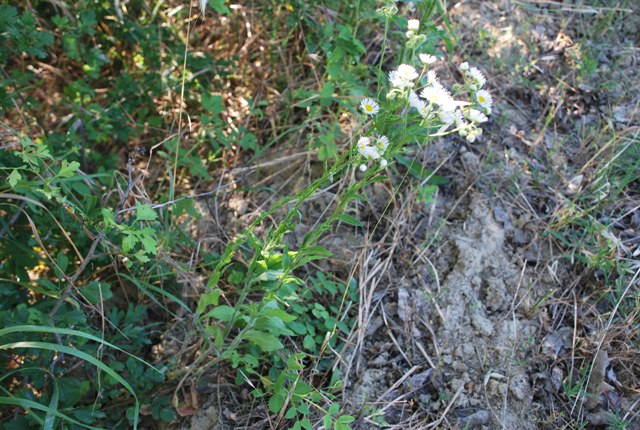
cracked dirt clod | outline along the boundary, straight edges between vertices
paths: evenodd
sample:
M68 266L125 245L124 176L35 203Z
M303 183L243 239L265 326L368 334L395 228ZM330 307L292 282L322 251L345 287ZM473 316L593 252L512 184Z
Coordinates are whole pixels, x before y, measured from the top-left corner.
M492 417L494 424L511 428L534 429L536 422L529 379L523 369L519 369L516 360L521 359L517 354L530 347L523 342L536 331L535 323L525 318L520 319L516 311L514 320L510 312L503 311L505 303L511 303L516 291L520 276L520 271L513 261L505 242L505 229L495 221L491 210L483 204L474 201L471 205L469 214L462 227L457 227L452 233L458 257L453 269L443 281L441 303L445 318L435 334L442 348L444 362L449 361L447 355L453 355L468 368L468 377L478 386L483 386L483 376L490 372L496 372L510 378L510 383L505 385L505 389L486 395L494 413ZM504 396L509 396L507 408L503 408ZM484 397L483 392L476 392L473 396Z
M531 369L527 363L536 347L529 339L535 338L538 322L522 315L517 308L513 309L519 284L527 279L521 279L522 268L508 243L506 229L513 223L497 222L490 207L481 202L482 195L470 197L471 204L463 209L457 221L444 228L443 235L453 239L447 243L453 260L449 259L446 267L435 267L444 275L436 301L442 313L442 318L436 311L428 294L421 288L399 287L396 291L397 306L387 306L389 323L403 321L394 328L396 340L404 349L404 356L400 358L391 346L388 361L398 363L397 370L406 371L402 366L407 358L415 364L424 364L424 356L415 352L412 345L428 345L426 353L435 358L436 369L429 369L430 379L417 396L422 407L440 415L448 404L436 398L451 398L459 392L451 412L462 423L499 428L535 429L539 418L536 413L541 407L534 402L530 378ZM392 366L375 369L368 365L347 397L363 402L375 398L388 389L388 382L399 379ZM383 331L371 333L370 343L381 346L386 340ZM406 419L405 414L397 412L386 417L392 421ZM425 329L425 323L433 327L435 337ZM470 419L469 409L479 411L478 415ZM405 394L409 399L411 394L407 388Z

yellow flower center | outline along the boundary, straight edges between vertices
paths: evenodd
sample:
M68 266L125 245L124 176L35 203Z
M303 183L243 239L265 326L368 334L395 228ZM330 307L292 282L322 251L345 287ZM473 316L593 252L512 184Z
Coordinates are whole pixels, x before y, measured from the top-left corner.
M369 104L368 103L365 107L365 110L369 112L372 112L373 110L373 106Z
M480 103L485 103L486 100L484 96L480 95L482 96L478 96L480 97L478 98Z

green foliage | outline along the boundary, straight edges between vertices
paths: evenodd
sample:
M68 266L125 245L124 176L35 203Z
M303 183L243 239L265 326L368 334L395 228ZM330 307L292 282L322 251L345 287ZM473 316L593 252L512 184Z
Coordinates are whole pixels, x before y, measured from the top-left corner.
M263 13L287 24L267 56L273 70L280 59L279 49L291 49L296 58L324 58L312 74L302 60L292 67L302 82L290 82L291 74L274 74L271 91L282 95L276 136L267 141L263 129L272 101L245 98L248 113L255 123L231 124L226 89L216 87L218 80L237 79L237 58L214 58L208 49L192 50L193 36L182 24L193 25L184 5L158 1L152 11L145 2L72 1L65 4L37 1L16 7L0 4L0 111L6 119L1 131L10 143L0 149L0 342L0 366L8 372L0 378L0 418L3 428L112 428L161 427L177 419L179 389L187 378L214 365L232 369L238 384L248 384L283 426L308 430L321 420L325 429L347 430L356 419L340 407L341 377L327 351L339 352L354 323L353 305L358 302L356 284L310 268L312 263L334 256L319 243L326 231L366 227L351 211L363 188L387 179L382 168L373 168L342 188L335 203L294 248L287 237L302 220L304 206L313 195L351 175L360 161L357 149L346 146L349 136L343 117L358 114L354 98L362 98L385 79L388 62L414 61L416 52L433 52L440 42L450 45L449 35L429 24L423 24L422 34L393 55L368 65L367 41L372 30L403 37L406 21L390 1L384 14L374 12L379 2L326 0L319 6L301 0L269 2ZM210 165L247 155L256 156L301 130L325 168L309 185L267 208L218 253L207 252L200 267L187 266L191 274L210 276L206 288L194 298L184 291L185 266L171 257L199 250L202 242L189 231L202 213L192 199L175 197L196 184L215 182ZM428 143L435 127L400 121L398 115L383 115L368 124L371 130L385 131L396 144L392 154L410 174L427 185L420 197L426 204L443 178L433 177L402 148L412 142ZM154 367L148 363L151 349L172 321L190 321L185 340L203 346L172 398L164 373L182 357L170 357ZM208 0L209 10L234 18L225 0ZM390 113L406 109L406 102L389 97L384 106ZM438 13L435 1L417 5L425 19ZM183 113L199 127L176 126ZM155 166L140 162L153 147ZM318 6L336 13L318 14ZM373 91L382 98L382 86Z

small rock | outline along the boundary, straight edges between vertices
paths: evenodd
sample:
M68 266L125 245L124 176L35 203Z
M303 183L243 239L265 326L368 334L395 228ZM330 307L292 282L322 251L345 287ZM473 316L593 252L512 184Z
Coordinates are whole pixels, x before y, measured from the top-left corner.
M568 350L571 348L572 344L573 329L569 327L564 327L547 335L543 341L541 347L541 353L553 359L557 359L563 350Z
M528 379L526 375L521 373L522 374L518 374L511 379L509 388L514 397L519 400L523 400L528 397L529 389L529 383Z
M480 332L483 336L491 336L494 332L494 328L492 322L484 315L481 312L477 311L473 313L471 320L473 327Z
M453 363L452 368L456 371L461 373L466 372L469 370L468 366L461 362L457 361Z
M430 369L412 376L410 379L411 388L416 389L424 387L431 379L433 374L433 369Z
M526 244L530 241L529 240L528 236L525 231L519 228L515 228L513 231L513 236L515 244L522 245Z
M550 381L554 388L556 392L560 392L561 391L563 382L565 378L565 373L563 369L558 366L554 366L551 370L551 374Z

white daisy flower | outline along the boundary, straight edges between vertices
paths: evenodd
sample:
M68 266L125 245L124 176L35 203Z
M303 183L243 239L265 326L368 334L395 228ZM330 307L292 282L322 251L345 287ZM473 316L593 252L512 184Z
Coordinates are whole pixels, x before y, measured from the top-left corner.
M420 60L425 66L428 65L435 63L437 61L437 57L433 56L435 55L425 54L419 54L419 58Z
M420 106L415 106L422 118L428 118L432 117L434 112L432 110L430 105L426 105L428 104L422 100Z
M375 160L379 158L380 158L380 154L375 147L367 146L361 152L360 150L360 154L364 157L369 160Z
M454 113L455 118L454 121L456 125L456 128L463 129L467 127L468 125L467 121L463 118L462 112L460 110L456 110Z
M438 114L439 117L442 122L448 126L454 124L456 117L455 112L441 110Z
M478 123L483 123L487 121L488 121L488 117L483 113L481 111L472 108L465 111L465 115L470 121Z
M418 74L414 67L406 64L401 64L396 71L392 71L389 75L389 80L393 87L400 88L409 88L413 87L413 82L418 76Z
M491 109L492 107L493 101L492 97L488 91L486 90L479 90L476 94L476 99L480 105L481 106L486 109Z
M454 111L456 108L456 103L449 92L441 86L428 86L423 89L421 96L431 103L436 104L443 110L448 111Z
M377 149L371 146L371 140L367 137L361 137L357 143L357 148L359 153L364 157L368 159L374 159L380 158L380 154L378 153Z
M427 73L427 83L430 85L440 85L440 83L438 81L436 72L432 70L429 70Z
M374 99L370 98L366 98L361 101L360 106L364 113L370 116L377 114L379 110L379 106L378 104Z
M383 135L379 135L375 137L374 142L375 147L380 154L384 153L388 147L390 143L388 138Z
M441 110L437 113L440 120L441 120L443 124L439 130L438 129L438 133L442 133L446 131L455 121L455 112Z
M472 80L478 87L478 88L482 88L485 83L486 83L486 79L484 75L480 70L475 67L470 67L469 71L467 73L468 75Z
M364 149L365 147L370 146L371 142L369 138L362 136L364 137L360 137L357 143L357 146L359 151Z
M410 106L416 108L417 110L419 105L420 107L420 104L424 104L424 103L413 90L410 90L408 99L409 103Z
M413 31L417 31L419 28L420 23L418 19L409 19L408 22L408 30Z

